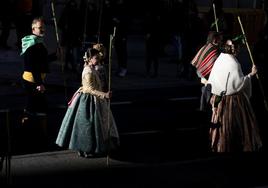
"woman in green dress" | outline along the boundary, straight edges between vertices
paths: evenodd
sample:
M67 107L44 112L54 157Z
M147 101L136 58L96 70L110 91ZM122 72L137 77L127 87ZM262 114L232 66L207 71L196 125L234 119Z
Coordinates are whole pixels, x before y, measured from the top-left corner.
M119 146L119 136L115 122L110 108L107 103L111 96L111 91L103 92L100 78L98 72L95 67L100 61L99 51L90 47L85 54L84 60L85 60L84 68L82 74L82 86L77 90L68 104L68 108L63 120L56 140L56 144L62 147L67 147L72 150L78 151L79 155L83 157L98 155L103 155Z

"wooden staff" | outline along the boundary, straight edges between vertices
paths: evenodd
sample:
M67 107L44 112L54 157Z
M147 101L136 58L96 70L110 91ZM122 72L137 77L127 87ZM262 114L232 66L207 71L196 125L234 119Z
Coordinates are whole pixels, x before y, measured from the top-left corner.
M111 67L112 63L112 54L113 44L113 40L115 36L116 31L116 27L114 27L114 31L113 34L110 35L109 48L109 59L108 76L108 91L111 91L111 73L112 65ZM107 121L108 125L108 148L106 162L107 166L111 165L110 164L109 160L110 156L109 158L110 144L111 144L110 141L110 99L108 99L108 119L107 117L108 123Z
M256 65L255 64L250 48L245 34L243 26L239 15L238 17L238 21L240 25L242 33L244 37L245 42L250 58L250 59L252 63L252 65ZM268 107L266 99L264 92L264 90L261 82L258 73L256 73L256 77L258 81L260 89L261 92L264 100L264 103L266 111L268 112Z
M58 29L56 16L55 13L55 9L54 0L51 0L51 4L52 18L54 23L55 31L57 46L57 50L60 55L61 67L62 72L63 76L63 80L64 88L65 98L67 102L67 87L66 80L64 72L64 61L62 59L63 55L61 54L63 54L62 50L60 46L60 41Z
M213 9L215 24L217 33L218 31L219 33L218 22L218 21L216 13L215 5L213 2Z
M108 88L109 92L111 88L111 70L112 66L111 68L112 60L112 52L113 44L113 40L115 36L116 31L116 27L114 27L113 33L114 34L110 35L110 41L109 45L110 43L109 50L109 77Z
M59 43L59 36L58 31L57 22L55 14L55 11L54 0L51 0L51 6L52 14L52 18L54 23L55 29L56 39L58 45Z

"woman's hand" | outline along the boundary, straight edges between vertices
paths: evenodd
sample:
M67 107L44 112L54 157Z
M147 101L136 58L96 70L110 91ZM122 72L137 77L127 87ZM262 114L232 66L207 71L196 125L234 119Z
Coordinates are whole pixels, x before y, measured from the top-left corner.
M105 98L110 99L112 96L112 91L108 91L105 95Z
M44 85L42 83L40 86L39 84L36 88L39 92L44 93L46 89Z
M253 76L257 73L257 69L256 65L253 65L251 71L252 72L248 75Z

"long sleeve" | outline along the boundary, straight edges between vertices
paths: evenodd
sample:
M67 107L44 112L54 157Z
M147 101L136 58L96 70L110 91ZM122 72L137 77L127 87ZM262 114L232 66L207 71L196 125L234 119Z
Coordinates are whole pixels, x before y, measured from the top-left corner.
M85 93L89 93L100 98L104 99L106 94L107 93L102 92L101 89L100 81L95 71L89 68L85 68L82 74L82 92Z

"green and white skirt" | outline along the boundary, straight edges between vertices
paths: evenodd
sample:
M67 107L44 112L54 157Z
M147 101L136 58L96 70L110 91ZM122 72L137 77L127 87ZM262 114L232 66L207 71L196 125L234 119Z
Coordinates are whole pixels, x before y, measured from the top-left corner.
M76 92L73 96L69 104L68 108L64 117L56 140L56 144L62 147L66 147L72 150L81 151L93 154L102 154L106 153L110 149L115 149L119 144L119 136L117 128L111 111L108 105L107 100L103 99L100 99L95 96L86 93Z

